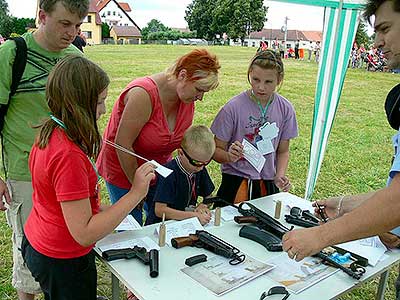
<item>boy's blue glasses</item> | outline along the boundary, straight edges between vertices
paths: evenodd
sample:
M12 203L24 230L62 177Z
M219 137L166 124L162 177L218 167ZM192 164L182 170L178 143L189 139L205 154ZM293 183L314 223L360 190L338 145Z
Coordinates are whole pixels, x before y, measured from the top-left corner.
M209 161L203 162L196 160L190 157L186 151L182 148L181 147L182 151L187 158L189 162L192 166L199 167L203 167L208 165L211 161L211 158Z

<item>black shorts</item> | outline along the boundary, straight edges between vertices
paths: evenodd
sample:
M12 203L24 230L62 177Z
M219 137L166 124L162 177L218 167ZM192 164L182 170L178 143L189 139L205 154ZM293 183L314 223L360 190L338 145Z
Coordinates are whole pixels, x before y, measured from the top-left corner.
M93 250L86 255L77 258L65 259L52 258L44 255L35 250L30 244L28 240L24 237L22 242L21 249L24 260L36 281L40 284L46 300L96 300L97 288L97 274L95 262L95 256Z
M230 203L234 203L235 198L239 188L243 180L248 180L248 179L238 176L225 173L222 173L222 179L221 184L218 190L217 195L219 197ZM252 190L252 194L249 195L250 191L248 191L248 199L256 199L265 196L271 195L279 192L279 190L272 180L252 180L253 184ZM260 186L260 181L264 182L266 193L262 193Z

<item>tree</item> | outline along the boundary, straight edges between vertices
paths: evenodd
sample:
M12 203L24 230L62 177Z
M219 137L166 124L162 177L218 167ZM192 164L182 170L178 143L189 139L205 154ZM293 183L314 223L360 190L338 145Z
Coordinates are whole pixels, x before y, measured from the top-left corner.
M193 2L188 5L185 14L185 18L191 31L197 31L197 38L203 38L211 40L215 39L215 35L219 32L212 28L214 12L217 6L217 0L193 0Z
M13 32L18 34L21 35L27 31L27 28L34 28L35 26L35 19L31 18L21 18L11 17Z
M102 24L102 39L109 38L110 36L110 28L108 24L104 22Z
M357 44L357 45L364 44L366 47L369 43L369 38L367 34L366 28L365 27L365 23L362 21L360 21L360 22L357 29L355 40Z
M258 31L262 29L266 20L266 15L267 9L263 4L263 0L194 0L187 7L185 19L188 23L190 30L197 30L197 36L201 38L215 39L216 35L222 36L226 32L229 37L235 39L239 38L243 41L246 36L252 31Z
M152 19L147 25L146 27L145 27L141 30L142 38L146 40L149 39L148 37L150 33L161 32L171 30L163 24L158 20L154 19Z
M0 0L0 34L4 37L9 37L13 30L12 29L12 19L9 15L8 4L5 0Z
M214 13L212 28L221 34L225 32L230 38L237 39L239 38L243 42L246 36L248 36L251 31L259 31L263 29L266 18L267 9L263 4L263 0L217 0L217 7Z

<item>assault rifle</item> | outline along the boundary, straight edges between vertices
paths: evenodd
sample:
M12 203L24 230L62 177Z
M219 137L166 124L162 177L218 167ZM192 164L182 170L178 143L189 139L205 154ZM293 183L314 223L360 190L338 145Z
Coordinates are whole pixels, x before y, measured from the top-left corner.
M105 260L110 261L118 259L128 259L137 258L146 265L149 265L150 269L150 276L153 278L157 277L159 273L159 253L157 249L153 249L148 252L144 247L135 246L134 248L115 249L102 252L102 256Z
M285 226L277 220L248 202L242 202L239 206L233 205L220 198L215 198L214 201L222 202L235 207L244 216L235 216L234 221L239 224L251 223L258 227L258 229L247 226L243 226L239 233L239 236L250 239L263 245L270 251L282 251L280 242L285 233L293 229L293 226L289 228ZM318 257L323 260L322 261L327 263L332 266L340 269L350 276L358 280L365 273L365 269L360 266L359 264L353 263L351 268L348 268L335 261L323 252L321 251L313 256Z
M171 243L173 247L178 249L187 246L191 246L205 249L210 251L218 255L231 259L229 262L232 265L236 265L242 263L245 259L245 254L240 254L240 250L208 232L203 230L197 230L195 234L191 234L185 237L180 237L171 239Z

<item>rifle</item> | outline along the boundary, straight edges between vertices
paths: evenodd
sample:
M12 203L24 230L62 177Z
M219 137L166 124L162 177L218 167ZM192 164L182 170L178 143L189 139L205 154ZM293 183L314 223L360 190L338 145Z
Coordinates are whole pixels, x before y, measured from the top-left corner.
M232 265L236 265L242 263L245 259L245 254L240 254L240 250L206 231L202 230L197 230L195 234L191 234L186 237L180 237L171 239L171 243L173 247L178 249L186 246L190 246L194 247L203 248L212 252L218 255L231 259L229 262Z
M144 247L135 246L134 248L115 249L109 250L102 252L102 256L106 261L110 261L118 259L128 259L137 258L146 265L149 265L150 269L150 277L154 278L158 276L159 272L159 253L157 249L153 249L148 252Z
M238 211L244 216L235 216L234 221L239 224L251 223L258 227L258 228L269 232L281 239L286 232L293 229L293 227L289 228L285 226L275 219L266 213L256 207L252 204L248 202L243 202L237 207ZM246 205L249 208L245 208Z
M242 237L247 238L259 243L268 249L270 247L272 251L280 251L279 247L280 245L278 241L269 235L265 234L267 232L271 234L281 241L281 239L285 233L293 229L293 225L290 229L249 202L243 202L238 206L233 205L220 198L216 198L215 201L219 201L236 207L243 216L235 216L234 221L239 224L251 223L258 227L258 229L245 226L240 230L239 235ZM365 273L365 269L359 264L353 263L350 269L335 261L321 251L313 256L319 257L322 261L327 263L332 266L340 269L350 276L358 280ZM306 217L310 218L308 213Z

